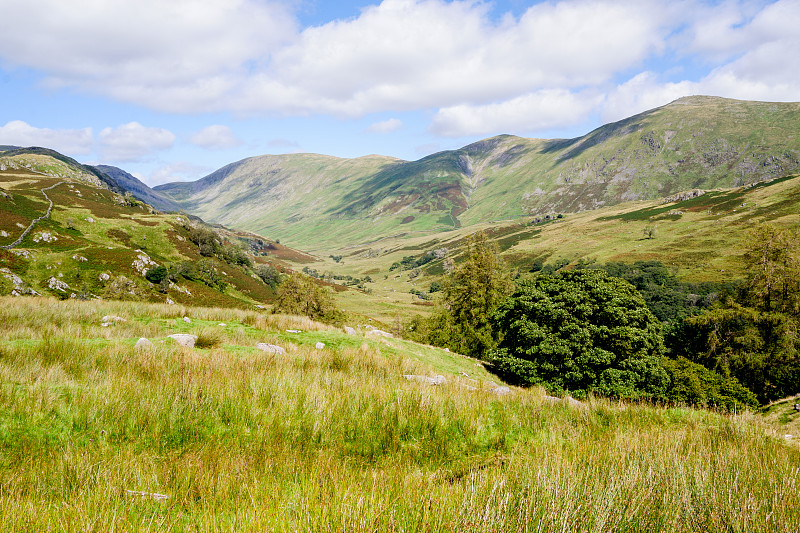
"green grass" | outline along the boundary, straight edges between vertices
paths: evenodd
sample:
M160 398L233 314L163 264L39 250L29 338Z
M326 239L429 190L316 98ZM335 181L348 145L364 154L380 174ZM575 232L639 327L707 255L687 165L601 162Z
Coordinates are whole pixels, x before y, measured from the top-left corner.
M491 378L467 359L393 338L382 342L344 335L339 330L300 318L233 310L112 302L62 302L45 299L4 299L0 308L0 529L7 531L405 531L794 531L800 517L796 488L800 478L800 451L752 414L725 415L682 408L669 409L592 400L586 410L547 404L540 389L518 390L506 398L457 386L455 370L472 368L481 384ZM189 333L213 330L220 342L216 347L190 350L162 341L182 323ZM400 373L446 373L451 384L435 388L404 380ZM286 355L268 354L251 348L268 338L287 348ZM153 349L136 351L132 342L141 335L153 339ZM109 313L128 319L102 329L98 319ZM323 351L312 347L316 339L327 343Z

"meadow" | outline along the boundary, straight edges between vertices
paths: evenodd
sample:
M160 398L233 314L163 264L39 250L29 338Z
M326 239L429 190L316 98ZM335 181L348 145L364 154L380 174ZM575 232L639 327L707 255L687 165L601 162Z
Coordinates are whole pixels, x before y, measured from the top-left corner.
M548 402L542 389L513 389L511 395L494 394L491 376L473 360L409 341L345 334L342 330L301 318L252 311L141 303L0 297L0 531L543 531L702 531L795 532L800 519L800 447L756 413L722 414L710 411L590 399L583 408ZM194 333L204 348L180 347L166 336L173 333ZM436 386L405 379L402 374L445 375L448 384ZM283 346L286 354L267 353L254 348L261 341ZM134 348L139 337L152 339L152 348ZM124 318L102 327L104 315Z

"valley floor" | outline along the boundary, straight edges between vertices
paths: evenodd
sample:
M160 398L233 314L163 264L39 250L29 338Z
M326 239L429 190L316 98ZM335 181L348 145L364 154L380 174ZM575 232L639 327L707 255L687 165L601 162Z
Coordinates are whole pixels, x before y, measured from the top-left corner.
M248 311L100 301L86 302L0 297L0 529L4 531L637 531L716 531L794 532L800 520L800 448L753 413L727 415L686 408L665 408L591 400L585 409L546 402L543 389L516 390L504 396L493 392L492 376L468 358L397 339L350 334L304 319ZM448 383L436 386L403 378L403 374L444 375ZM177 332L199 335L196 348L181 347L166 336ZM268 353L254 348L261 342L282 346L287 353ZM152 347L134 348L140 336L152 340Z

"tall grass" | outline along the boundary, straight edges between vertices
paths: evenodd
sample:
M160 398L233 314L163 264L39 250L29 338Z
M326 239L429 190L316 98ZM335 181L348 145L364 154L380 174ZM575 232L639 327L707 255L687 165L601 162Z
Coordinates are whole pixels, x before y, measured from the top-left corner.
M220 347L191 350L159 341L149 350L134 350L131 340L145 330L163 336L164 328L183 323L171 307L126 304L7 300L2 312L22 328L52 327L49 336L22 342L14 325L2 324L0 351L0 531L765 531L794 531L800 520L800 453L769 433L754 414L728 416L688 409L665 409L595 400L586 411L545 403L542 390L519 391L509 398L452 386L431 387L405 381L400 373L430 373L434 369L408 355L387 356L384 345L365 342L320 350L294 343L286 354L269 354L249 348L255 335L278 335L298 323L289 318L265 319L261 333L251 334L244 323L261 324L260 317L241 311L185 310L197 320L227 321L218 331ZM117 314L129 320L106 329L91 325L103 314ZM323 326L314 335L336 335ZM237 348L237 336L248 342Z

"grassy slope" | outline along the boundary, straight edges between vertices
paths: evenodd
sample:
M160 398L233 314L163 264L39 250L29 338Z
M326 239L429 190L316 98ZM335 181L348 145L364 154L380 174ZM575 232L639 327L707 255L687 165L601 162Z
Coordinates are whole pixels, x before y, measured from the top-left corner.
M258 157L232 164L197 182L165 185L156 189L205 219L279 237L296 247L322 253L401 234L406 236L427 235L478 223L563 212L572 213L639 199L653 199L696 188L732 187L782 176L800 167L800 104L747 102L707 97L690 97L601 128L572 140L544 140L499 136L452 151L438 153L415 162L404 162L375 156L349 160L309 154Z
M0 298L0 524L3 530L316 531L793 531L800 518L796 488L800 480L800 450L751 414L728 416L688 409L668 409L595 401L585 410L544 403L541 389L533 389L502 397L457 386L456 382L476 384L447 372L467 371L481 383L488 377L468 359L443 360L444 352L408 344L384 344L303 320L242 311L143 304ZM161 340L175 331L196 332L218 340L217 348L189 350ZM449 385L434 387L401 379L403 373L448 373ZM287 347L287 355L264 354L252 347L266 340ZM154 340L154 348L137 352L132 344L142 335ZM108 328L98 326L106 313L127 319ZM323 351L312 347L320 340L328 344ZM285 329L302 329L303 334L287 334ZM428 351L425 362L414 352Z
M352 247L343 251L344 259L339 263L321 258L310 266L322 272L333 272L359 276L370 275L374 282L368 285L373 294L367 295L352 291L337 295L341 305L387 322L414 313L424 314L430 311L410 290L427 290L432 282L441 278L444 260L434 261L421 268L416 278L413 271L389 271L390 265L406 256L420 256L439 247L448 249L448 259L457 261L460 248L466 235L482 229L497 243L509 265L525 273L537 257L550 264L562 259L575 263L580 259L599 262L618 261L657 260L674 267L681 278L688 281L714 281L743 278L742 259L750 230L755 224L765 222L796 228L800 225L800 177L788 177L746 187L713 191L702 196L681 202L663 203L650 201L628 202L611 207L567 215L561 219L529 226L527 221L474 225L431 236L387 238L366 246ZM655 227L655 238L645 238L643 229Z

